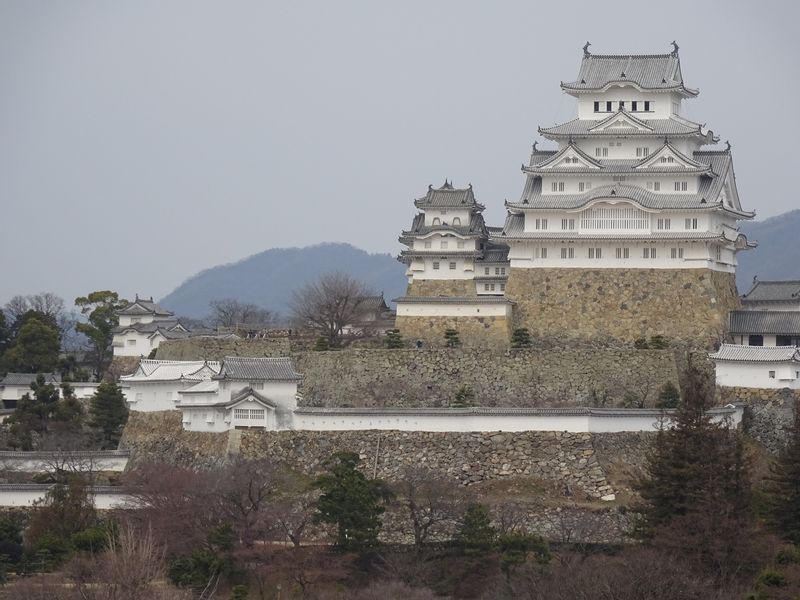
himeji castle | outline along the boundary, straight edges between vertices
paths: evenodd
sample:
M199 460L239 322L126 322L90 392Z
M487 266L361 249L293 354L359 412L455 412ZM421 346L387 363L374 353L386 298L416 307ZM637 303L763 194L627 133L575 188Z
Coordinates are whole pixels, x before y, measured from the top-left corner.
M576 99L576 119L537 130L551 147L543 149L535 142L529 161L521 167L525 180L520 200L506 203L507 217L503 228L485 227L471 188L458 190L448 183L415 203L423 212L400 240L411 248L399 257L408 264L409 290L398 302L398 325L408 336L435 339L444 327L488 337L507 337L514 328L527 327L532 335L627 340L656 335L698 340L718 339L725 331L728 311L738 306L734 277L737 252L754 246L737 228L738 221L753 218L754 213L743 209L736 188L730 143L718 148L719 138L704 125L682 117L682 105L700 92L684 84L677 43L670 53L649 55L592 55L587 42L576 79L561 85L562 91ZM481 261L497 248L497 267L481 269ZM499 277L503 279L481 281L486 276Z

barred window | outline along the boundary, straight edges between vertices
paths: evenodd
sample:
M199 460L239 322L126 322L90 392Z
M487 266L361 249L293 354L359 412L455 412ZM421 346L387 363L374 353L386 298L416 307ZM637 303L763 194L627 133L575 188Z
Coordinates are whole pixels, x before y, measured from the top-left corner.
M649 216L645 212L633 207L621 208L613 207L615 208L593 208L583 211L581 218L581 228L591 230L626 229L631 230L648 229L650 226Z

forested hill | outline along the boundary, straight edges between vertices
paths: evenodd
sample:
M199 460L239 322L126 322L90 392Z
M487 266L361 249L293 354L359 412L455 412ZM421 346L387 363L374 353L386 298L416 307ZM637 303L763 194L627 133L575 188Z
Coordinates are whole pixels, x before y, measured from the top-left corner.
M749 288L755 275L761 280L780 279L800 279L800 209L757 222L741 222L740 228L750 240L758 241L757 249L738 253L737 286L740 293L745 293Z
M325 273L337 271L348 274L360 280L377 293L383 292L388 301L406 293L405 267L389 254L371 254L345 243L325 243L303 248L276 248L267 250L234 263L216 266L194 275L161 300L159 304L181 316L203 319L209 312L209 302L216 299L231 298L256 304L284 316L289 312L288 306L292 291Z

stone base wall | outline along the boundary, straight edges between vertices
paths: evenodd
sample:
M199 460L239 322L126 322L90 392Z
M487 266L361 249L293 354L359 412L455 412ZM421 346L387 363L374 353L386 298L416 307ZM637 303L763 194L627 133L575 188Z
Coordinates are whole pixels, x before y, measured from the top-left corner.
M507 318L503 316L471 317L453 317L439 316L435 317L409 316L397 316L396 321L396 327L406 342L413 343L418 340L423 342L424 346L433 347L445 347L444 331L448 329L454 329L458 331L460 341L465 347L500 348L504 349L510 347L511 324Z
M511 268L505 296L514 302L514 327L527 327L534 336L553 336L573 338L630 340L657 335L699 342L704 345L722 338L727 328L728 312L738 306L734 275L705 269L603 269Z
M717 403L722 404L738 402L746 403L747 407L745 412L744 429L751 437L759 442L771 453L777 453L788 440L789 430L794 420L795 408L800 400L800 390L780 389L764 389L733 387L717 387Z
M289 356L293 348L290 338L237 339L225 339L199 337L176 340L171 340L160 344L155 358L162 360L221 360L226 356L275 357Z
M408 286L406 295L411 296L477 296L475 280L469 279L467 280L414 280Z
M452 405L458 390L468 385L474 393L473 403L477 406L557 407L562 406L619 406L632 399L653 407L659 391L668 380L677 386L679 382L674 354L668 350L637 350L630 348L582 348L520 349L494 353L479 349L441 349L357 350L297 353L293 357L296 370L305 376L300 386L304 405L336 407L353 406L439 407Z
M191 432L183 430L180 411L140 412L131 411L118 448L132 451L127 468L147 462L163 462L188 467L206 467L225 461L228 454L230 432L220 433Z
M246 431L242 434L240 456L248 458L267 458L285 463L294 469L311 476L321 473L324 469L323 462L337 451L357 451L363 462L363 467L371 475L390 481L401 479L406 468L423 465L439 475L467 485L508 476L530 476L567 486L592 498L599 498L614 493L597 461L590 434L553 432L480 433L369 431L321 432L298 431L276 432Z

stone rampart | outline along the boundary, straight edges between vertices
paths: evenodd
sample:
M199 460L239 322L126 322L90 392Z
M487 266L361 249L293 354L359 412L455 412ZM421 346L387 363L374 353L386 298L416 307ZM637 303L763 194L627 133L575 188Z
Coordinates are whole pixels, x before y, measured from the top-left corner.
M576 269L540 268L533 269L511 268L505 296L514 302L514 328L527 327L533 336L561 336L567 338L632 340L657 335L699 342L704 345L719 338L727 328L728 311L738 307L734 275L705 269Z
M289 337L250 339L227 339L208 337L196 337L183 339L166 341L160 344L155 358L162 360L221 360L226 356L273 357L289 356L292 350L292 344Z
M638 350L626 348L605 348L601 350L585 347L546 350L524 349L493 353L476 349L366 350L349 350L345 352L308 352L293 355L296 368L305 378L301 385L305 405L338 407L345 406L451 406L459 390L466 386L474 393L473 404L477 406L538 407L573 406L620 406L626 401L636 400L652 406L661 387L668 381L678 384L678 376L673 353L668 350Z
M457 296L477 296L475 280L470 279L464 280L415 280L408 285L407 296L446 296L450 297Z
M251 431L242 432L240 455L249 458L266 458L282 462L303 473L314 475L324 471L324 462L336 451L356 451L364 462L364 468L372 475L391 481L397 481L408 467L423 466L439 475L467 485L508 476L529 476L579 490L591 498L599 498L614 493L597 461L592 443L592 434L554 432L480 433L367 431L330 432L291 431L279 432Z
M638 350L628 347L606 347L584 345L495 351L472 348L434 349L352 349L323 352L286 352L304 378L300 388L306 406L393 406L400 407L417 406L438 407L452 405L457 392L466 386L474 393L472 404L479 406L537 407L570 406L620 406L628 402L652 406L661 387L668 381L678 384L679 376L674 353L669 350ZM275 356L267 353L270 346L259 340L210 340L201 344L192 339L164 342L159 349L159 358L194 360L204 359L217 360L227 355L252 356Z
M462 346L490 349L495 350L500 349L505 350L510 346L511 332L511 322L504 316L465 317L445 316L407 316L401 315L396 318L396 326L407 342L422 341L426 347L442 347L446 345L445 331L449 329L457 330Z
M788 438L789 429L793 423L795 407L800 400L800 390L782 389L765 389L734 387L717 387L717 402L721 404L738 402L746 404L744 426L749 435L763 445L769 452L776 453L784 444Z

